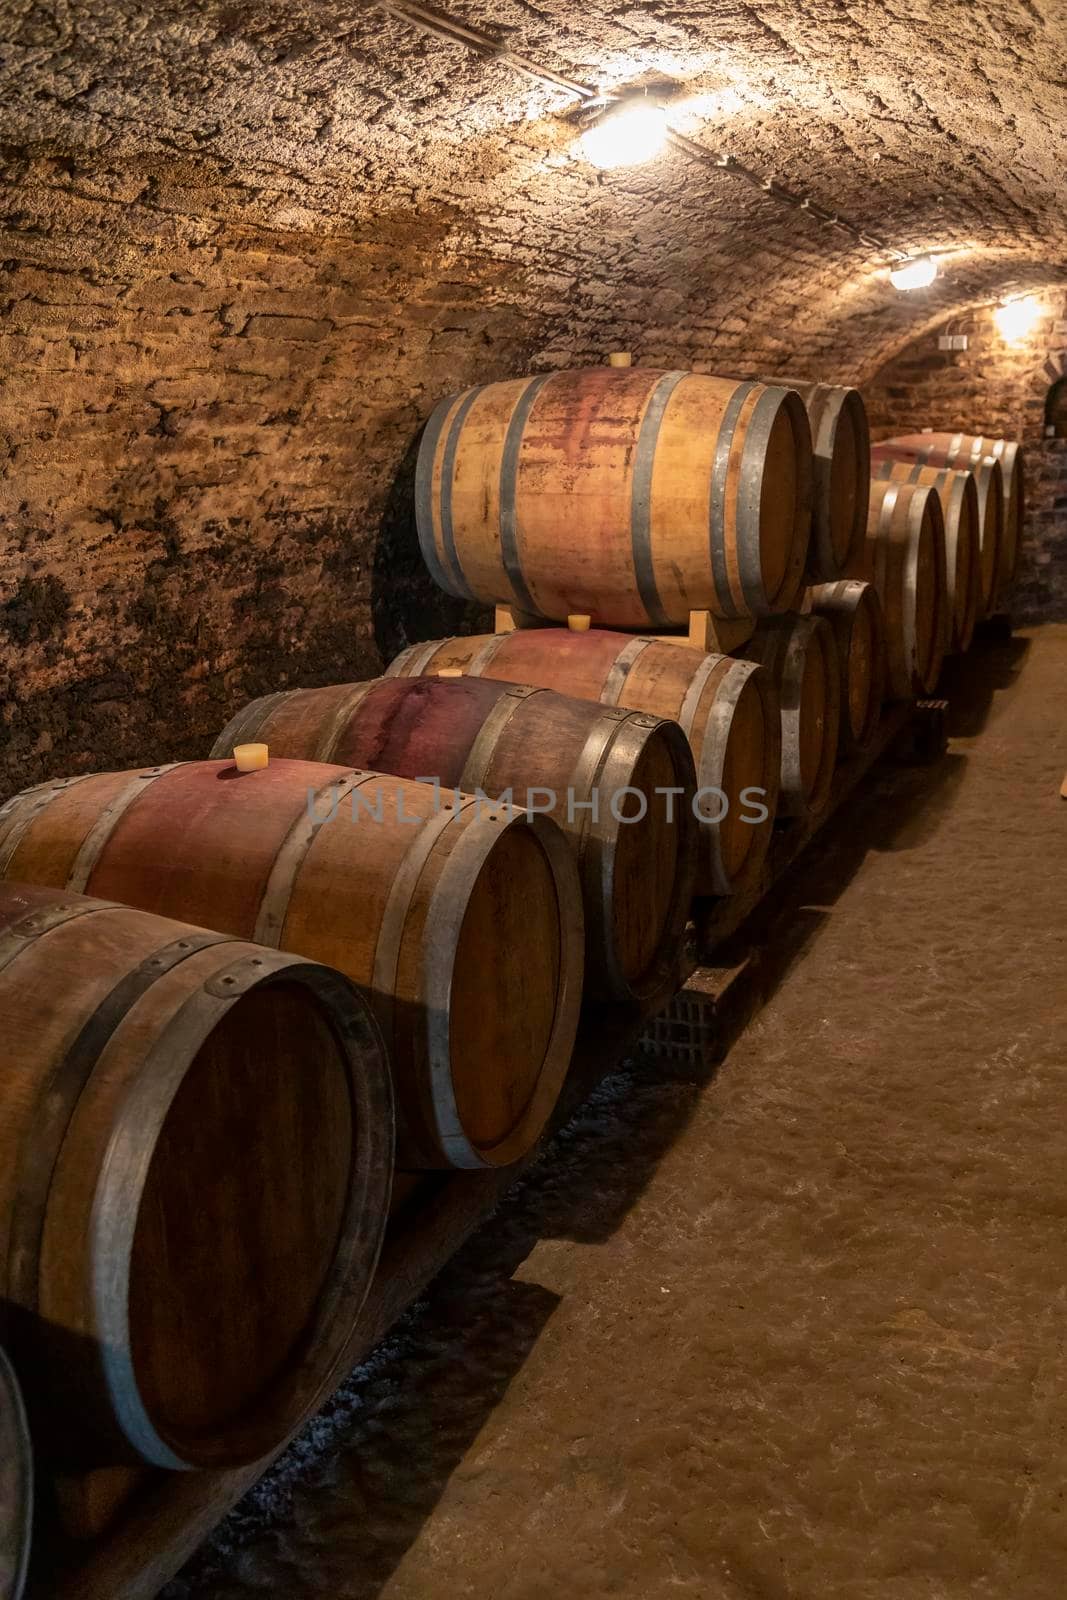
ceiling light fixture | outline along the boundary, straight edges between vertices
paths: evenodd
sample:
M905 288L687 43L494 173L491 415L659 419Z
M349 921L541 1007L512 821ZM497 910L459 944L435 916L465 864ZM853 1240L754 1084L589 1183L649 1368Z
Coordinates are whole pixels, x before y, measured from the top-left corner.
M909 291L926 287L932 283L938 275L938 265L934 256L924 255L909 260L890 270L889 275L893 287L900 291Z
M1026 339L1033 329L1042 314L1041 303L1032 295L1010 300L998 306L994 312L994 318L998 331L1007 343L1019 343Z
M594 165L605 170L647 162L660 153L666 144L669 131L666 114L662 106L644 97L626 100L600 117L582 133L580 141L582 153Z

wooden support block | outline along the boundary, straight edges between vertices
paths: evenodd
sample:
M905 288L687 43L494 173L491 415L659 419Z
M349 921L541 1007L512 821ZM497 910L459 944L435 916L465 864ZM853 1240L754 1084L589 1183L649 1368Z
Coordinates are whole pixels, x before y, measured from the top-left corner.
M524 611L518 607L498 605L495 609L494 624L494 633L502 634L521 629L557 626L557 622Z
M738 621L727 621L713 617L706 609L690 612L688 631L684 633L657 635L659 641L681 645L697 649L705 653L728 654L744 645L754 634L757 624L756 619L742 619Z

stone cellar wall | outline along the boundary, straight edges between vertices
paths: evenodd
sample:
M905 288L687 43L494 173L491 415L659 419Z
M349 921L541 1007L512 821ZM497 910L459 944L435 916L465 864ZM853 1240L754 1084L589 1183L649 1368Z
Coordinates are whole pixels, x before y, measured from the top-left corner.
M1019 620L1067 620L1067 439L1045 436L1046 401L1051 386L1067 372L1067 292L1060 287L1034 293L1041 313L1026 338L1008 343L998 331L992 305L976 308L942 321L883 365L864 388L874 437L883 438L924 428L1005 436L1023 440L1026 453L1027 506L1013 614ZM939 349L939 337L950 334L967 335L967 351Z

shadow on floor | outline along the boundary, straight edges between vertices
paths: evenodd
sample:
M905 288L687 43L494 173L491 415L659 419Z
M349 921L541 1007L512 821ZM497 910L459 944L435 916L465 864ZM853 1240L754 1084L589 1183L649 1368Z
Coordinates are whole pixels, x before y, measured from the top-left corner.
M1009 687L1020 672L1030 647L1030 639L1009 634L1003 626L992 623L979 625L972 648L965 656L950 656L946 662L938 688L938 695L949 700L949 732L951 737L972 737L981 732L987 721L996 693Z
M648 1186L665 1154L687 1126L719 1063L645 1058L625 1063L604 1081L548 1146L541 1161L512 1190L494 1217L462 1248L366 1363L359 1367L291 1449L227 1520L160 1600L214 1600L256 1589L254 1547L300 1536L353 1542L342 1554L345 1574L344 1600L375 1600L432 1512L457 1468L544 1330L558 1302L551 1292L513 1276L539 1241L556 1238L594 1244L611 1236ZM907 851L936 829L953 803L967 760L952 753L930 767L881 766L841 809L781 883L770 904L754 915L723 957L724 963L757 951L760 977L752 987L758 1005L771 996L801 952L815 939L869 851ZM964 717L967 726L984 720L997 689L1013 681L1027 643L979 650L968 664L974 680ZM345 1515L341 1528L316 1529L316 1488L328 1483L344 1487ZM301 1588L302 1600L341 1600L336 1587L328 1593Z

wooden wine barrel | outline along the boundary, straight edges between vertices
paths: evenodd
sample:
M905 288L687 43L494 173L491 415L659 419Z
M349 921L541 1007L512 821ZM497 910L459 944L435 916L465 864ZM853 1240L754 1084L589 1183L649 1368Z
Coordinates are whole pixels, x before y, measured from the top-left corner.
M6 1600L19 1600L24 1591L31 1545L33 1513L33 1455L21 1392L15 1373L0 1349L0 1595Z
M593 993L655 1009L675 990L696 868L697 825L692 806L695 784L693 756L677 724L639 712L608 708L538 688L464 676L457 680L383 678L369 682L287 692L250 703L224 730L211 753L221 758L243 741L266 742L275 755L343 763L411 779L433 777L447 790L475 792L550 814L568 836L579 867L585 912L587 976Z
M841 715L840 719L839 752L843 755L869 748L879 724L886 683L886 644L884 615L877 593L871 584L856 580L844 580L809 589L812 614L823 619L833 631L839 670Z
M866 408L859 389L816 383L804 384L781 378L764 378L763 382L792 387L804 403L812 433L814 457L813 525L808 570L813 580L830 582L839 578L859 551L865 538L871 473L870 434Z
M899 451L907 451L912 458L925 464L953 467L962 470L975 470L975 464L987 458L997 461L1001 470L1000 484L1002 516L996 580L991 605L1005 596L1016 576L1025 507L1025 461L1021 446L1015 441L1002 438L945 433L913 434L897 437L888 442Z
M398 1106L398 1163L414 1167L484 1167L508 1164L530 1150L554 1106L569 1063L580 1003L584 934L577 870L565 839L548 817L506 816L465 796L458 805L439 801L431 786L333 765L273 759L265 769L240 774L231 762L192 762L163 768L81 777L19 796L0 812L0 876L81 889L325 961L370 990L390 1054Z
M919 463L888 459L874 463L874 480L919 483L934 489L941 503L945 532L947 599L943 614L950 630L945 644L949 650L964 651L969 648L980 611L984 614L979 533L979 502L974 474L970 471L923 466Z
M855 563L852 575L874 584L885 614L889 691L892 698L904 699L934 691L943 663L947 630L944 618L946 595L944 523L937 491L922 485L877 479L872 486L867 538L862 558Z
M800 585L810 539L812 468L810 429L801 399L789 389L688 373L605 367L555 373L472 388L443 400L426 425L417 457L416 521L424 559L438 586L459 597L506 605L554 620L585 612L597 623L629 627L685 625L692 609L705 609L722 619L739 619L781 610L791 603Z
M769 678L751 664L668 642L600 630L576 633L567 629L536 628L505 633L433 641L411 647L393 662L386 676L412 677L459 669L468 675L555 688L578 697L676 720L689 741L695 759L702 845L697 858L697 889L702 894L732 894L749 883L760 871L769 843L778 790L780 739L777 703Z
M781 722L781 778L778 815L806 816L819 813L828 801L838 750L841 714L840 671L833 632L825 621L813 615L791 615L765 619L742 650L745 657L765 667L777 687Z
M67 892L0 881L0 1023L6 1062L0 1081L0 1266L7 1340L53 1455L89 1463L138 1460L166 1468L219 1467L253 1461L279 1445L317 1403L334 1375L374 1272L387 1213L393 1150L392 1102L384 1048L370 1012L352 983L325 966L152 914ZM93 779L62 794L90 801Z
M995 610L997 603L1004 517L1003 496L1003 475L999 462L987 456L971 462L967 468L974 480L978 507L979 583L978 615L983 618ZM962 469L928 467L905 448L899 453L894 441L871 447L875 462L894 461L908 461L921 472Z

